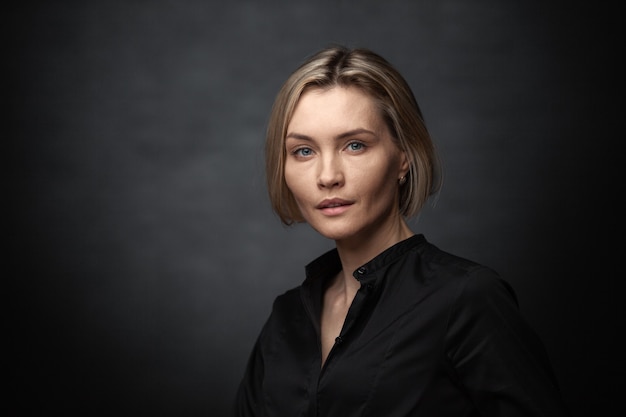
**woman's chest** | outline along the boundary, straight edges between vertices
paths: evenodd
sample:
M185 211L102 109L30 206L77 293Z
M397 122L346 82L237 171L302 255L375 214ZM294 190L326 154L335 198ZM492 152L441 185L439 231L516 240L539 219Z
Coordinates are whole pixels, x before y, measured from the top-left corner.
M266 358L266 394L272 404L290 404L292 409L280 411L292 415L373 415L393 407L403 407L409 409L429 400L428 396L434 392L457 391L449 377L443 346L445 327L444 315L428 313L428 305L414 307L396 315L391 314L379 315L374 312L368 316L357 318L355 323L333 341L325 362L322 367L322 339L311 325L304 325L307 321L305 317L294 317L283 324L282 329ZM287 402L279 401L287 395L291 395L293 399Z

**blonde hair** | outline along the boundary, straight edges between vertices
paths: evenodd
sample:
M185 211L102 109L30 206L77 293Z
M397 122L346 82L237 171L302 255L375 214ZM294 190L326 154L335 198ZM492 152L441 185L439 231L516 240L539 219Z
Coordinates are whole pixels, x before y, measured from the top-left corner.
M440 186L439 164L433 143L424 122L420 108L408 84L398 71L386 60L372 51L362 48L351 49L341 46L333 46L324 49L311 56L289 76L277 94L270 116L266 135L265 152L266 179L270 201L273 209L284 224L290 225L303 219L295 200L284 179L284 167L286 155L285 136L295 108L302 94L309 88L330 88L335 86L356 87L367 93L380 108L382 116L399 148L406 153L410 163L410 169L406 176L407 182L399 188L399 208L402 215L408 217L416 215L431 195L437 192Z

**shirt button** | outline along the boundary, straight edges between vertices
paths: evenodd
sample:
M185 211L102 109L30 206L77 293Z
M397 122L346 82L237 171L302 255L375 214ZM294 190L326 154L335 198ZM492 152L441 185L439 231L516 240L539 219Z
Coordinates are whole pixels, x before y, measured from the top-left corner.
M365 267L361 267L357 269L357 273L361 275L364 275L367 271L367 269Z
M340 344L343 340L339 335L337 338L336 336L335 342L336 344Z

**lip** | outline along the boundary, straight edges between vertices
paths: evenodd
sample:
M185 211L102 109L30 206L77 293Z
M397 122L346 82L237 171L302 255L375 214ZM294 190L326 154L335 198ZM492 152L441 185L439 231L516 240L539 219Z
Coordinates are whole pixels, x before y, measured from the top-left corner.
M330 199L326 199L319 203L316 207L319 210L324 214L330 216L335 216L343 213L348 210L353 203L352 201L342 199L338 198L334 198Z

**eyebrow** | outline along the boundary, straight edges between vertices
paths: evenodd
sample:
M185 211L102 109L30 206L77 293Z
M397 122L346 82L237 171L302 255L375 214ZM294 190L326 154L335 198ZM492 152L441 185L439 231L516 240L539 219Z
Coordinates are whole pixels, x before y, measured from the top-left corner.
M364 133L369 134L375 136L375 133L367 129L362 128L358 128L339 134L334 138L338 140L348 137ZM308 140L309 141L313 139L309 136L293 132L286 134L286 139L289 138L304 140Z

